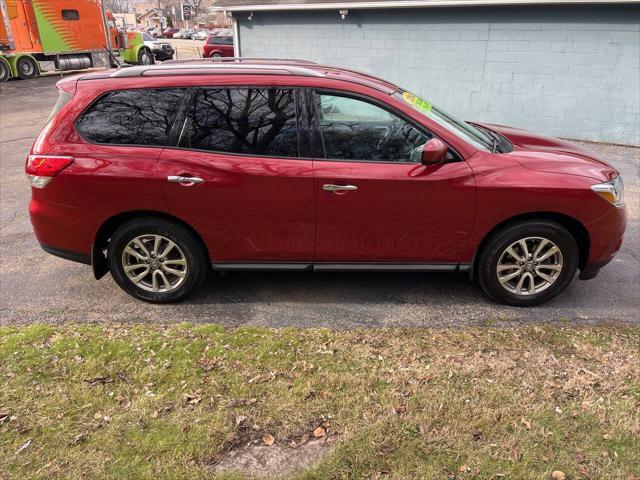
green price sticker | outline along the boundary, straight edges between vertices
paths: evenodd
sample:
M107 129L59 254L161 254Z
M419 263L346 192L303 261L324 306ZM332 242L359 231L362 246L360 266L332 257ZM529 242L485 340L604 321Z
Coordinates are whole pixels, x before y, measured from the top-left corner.
M426 114L430 112L432 105L428 102L422 99L411 93L407 92L403 92L402 97L404 100L415 108Z

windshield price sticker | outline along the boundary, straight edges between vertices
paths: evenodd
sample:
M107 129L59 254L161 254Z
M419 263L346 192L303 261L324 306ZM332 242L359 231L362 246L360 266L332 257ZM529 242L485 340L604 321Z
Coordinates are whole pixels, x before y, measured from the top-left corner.
M402 97L404 100L415 108L426 114L430 112L432 105L428 102L422 99L411 93L407 92L403 92Z

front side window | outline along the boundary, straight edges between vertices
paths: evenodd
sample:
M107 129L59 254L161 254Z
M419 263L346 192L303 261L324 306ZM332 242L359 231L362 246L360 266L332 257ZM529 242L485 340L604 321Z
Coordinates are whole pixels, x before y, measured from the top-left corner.
M363 100L330 94L318 94L320 129L326 158L340 160L384 161L393 162L420 162L422 147L429 140L429 136L412 125L383 108Z
M153 36L146 32L144 32L142 33L143 41L150 41L154 42L155 40Z
M226 45L233 45L233 37L224 37L223 43Z
M79 118L76 122L76 128L82 137L93 143L128 145L140 145L163 146L167 143L168 137L176 114L184 96L184 89L138 89L111 92L103 96L89 107Z
M222 44L223 42L223 38L221 37L211 37L208 42L210 44Z
M187 113L179 142L179 147L227 153L288 157L298 156L298 134L294 90L271 88L213 88L198 90Z
M65 20L78 21L80 18L78 10L72 9L64 9L61 11L62 19Z

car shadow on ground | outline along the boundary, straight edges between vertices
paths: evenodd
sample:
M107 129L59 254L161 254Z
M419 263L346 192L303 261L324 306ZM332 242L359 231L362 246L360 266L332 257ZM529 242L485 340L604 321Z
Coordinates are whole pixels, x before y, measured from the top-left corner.
M196 305L230 303L304 303L329 304L344 303L360 305L386 303L426 305L475 302L484 299L480 288L471 282L468 273L384 272L248 272L211 272L201 289L183 303Z

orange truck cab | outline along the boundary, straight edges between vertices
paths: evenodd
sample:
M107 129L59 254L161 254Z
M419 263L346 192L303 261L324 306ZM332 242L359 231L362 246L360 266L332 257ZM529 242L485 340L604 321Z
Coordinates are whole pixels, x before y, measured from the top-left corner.
M117 39L121 35L115 26L115 20L109 11L104 14L99 0L0 0L0 83L14 77L25 79L33 78L45 70L78 70L95 67L108 67L116 62L118 56L128 63L146 63L151 52L146 52L140 32L126 32L125 36L130 37L125 50L119 47ZM107 36L107 22L110 32ZM137 62L141 56L144 62Z

